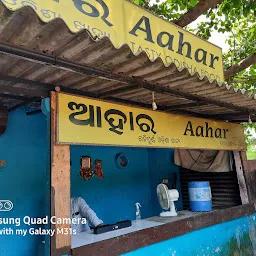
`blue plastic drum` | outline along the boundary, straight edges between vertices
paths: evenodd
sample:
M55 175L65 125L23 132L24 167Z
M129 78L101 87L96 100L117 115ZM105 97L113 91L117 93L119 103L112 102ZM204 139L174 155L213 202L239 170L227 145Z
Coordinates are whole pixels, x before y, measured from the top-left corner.
M190 209L195 212L207 212L212 210L212 200L210 184L209 182L203 182L195 181L193 182L189 182L188 185L189 196L190 204Z

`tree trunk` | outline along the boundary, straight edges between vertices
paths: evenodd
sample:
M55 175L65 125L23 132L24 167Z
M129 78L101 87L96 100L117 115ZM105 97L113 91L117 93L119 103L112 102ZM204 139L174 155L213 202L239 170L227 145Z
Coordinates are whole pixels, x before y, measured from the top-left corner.
M218 4L219 4L224 0L200 0L196 5L195 7L191 9L176 21L175 24L176 24L181 27L184 27L196 20L199 16L207 12L209 9L214 7Z
M225 79L226 79L233 76L241 71L245 70L247 68L253 64L255 64L256 62L256 53L253 53L253 54L249 56L243 60L241 61L237 64L233 65L227 69L224 73L224 75Z

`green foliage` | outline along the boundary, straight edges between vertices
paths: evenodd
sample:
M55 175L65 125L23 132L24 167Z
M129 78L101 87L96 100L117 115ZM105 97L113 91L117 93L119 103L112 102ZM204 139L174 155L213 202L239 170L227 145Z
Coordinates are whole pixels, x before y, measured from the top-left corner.
M256 149L254 148L248 147L247 154L247 159L250 160L256 160Z
M245 130L245 134L247 146L250 147L250 146L252 147L256 146L256 123L251 124L251 125L247 123L244 123L243 125Z
M256 20L255 11L251 10L247 15L240 17L237 21L233 23L231 33L227 41L230 47L228 51L223 56L224 64L224 68L226 69L231 66L238 63L242 60L254 53L256 53ZM228 79L227 82L233 86L234 88L245 89L249 92L256 94L256 63L248 68L238 73L234 76ZM245 132L245 136L248 150L247 155L248 159L252 160L256 160L256 122L250 125L248 123L244 124Z
M254 53L256 53L256 17L252 10L251 13L246 17L241 18L241 19L233 24L232 33L230 37L229 37L227 41L230 47L228 52L224 54L224 61L225 69L232 65L237 63L242 60ZM244 88L251 92L256 93L256 63L247 69L237 74L233 77L227 81L235 87Z
M224 0L221 4L214 8L209 10L205 15L209 20L201 23L195 31L198 35L208 40L213 30L220 32L218 33L232 32L235 24L239 23L239 21L252 15L255 16L256 12L256 2L253 0Z
M150 4L151 0L133 0L133 2L151 11L169 21L174 21L181 17L182 15L190 9L194 7L198 2L198 0L189 0L191 1L185 0L167 0L162 3L158 4L160 0L156 1L158 3L156 4Z

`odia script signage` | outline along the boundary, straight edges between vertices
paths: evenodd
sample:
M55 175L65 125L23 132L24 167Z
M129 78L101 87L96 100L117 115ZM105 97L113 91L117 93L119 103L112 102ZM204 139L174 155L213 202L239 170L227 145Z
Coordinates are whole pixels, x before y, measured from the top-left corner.
M144 51L152 61L158 58L162 59L163 63L167 66L173 63L180 69L187 68L191 74L197 73L201 76L206 76L210 79L220 82L224 81L221 49L203 40L175 25L167 22L125 0L1 0L10 10L16 10L23 6L30 6L44 22L48 22L56 18L60 18L64 20L72 32L77 32L84 29L88 29L95 38L109 37L116 49L125 44L129 45L134 54Z
M217 122L205 119L195 118L165 113L105 102L82 97L78 97L62 93L58 95L58 113L57 124L58 128L57 143L68 144L110 145L132 146L135 147L188 148L220 149L245 150L245 143L242 125L223 122Z

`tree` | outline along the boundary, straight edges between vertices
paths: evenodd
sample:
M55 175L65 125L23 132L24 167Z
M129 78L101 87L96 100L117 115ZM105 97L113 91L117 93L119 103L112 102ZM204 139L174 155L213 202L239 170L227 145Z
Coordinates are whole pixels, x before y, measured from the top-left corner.
M188 10L188 11L177 20L174 22L179 26L184 27L188 25L192 22L196 20L198 17L206 12L210 9L213 8L222 2L224 0L200 0L193 8L189 9ZM192 2L193 4L193 1Z
M244 88L247 90L255 93L256 83L256 17L252 11L247 17L243 17L238 21L234 23L232 28L230 37L228 38L229 50L228 52L224 54L224 62L226 70L224 74L227 81L235 87Z

